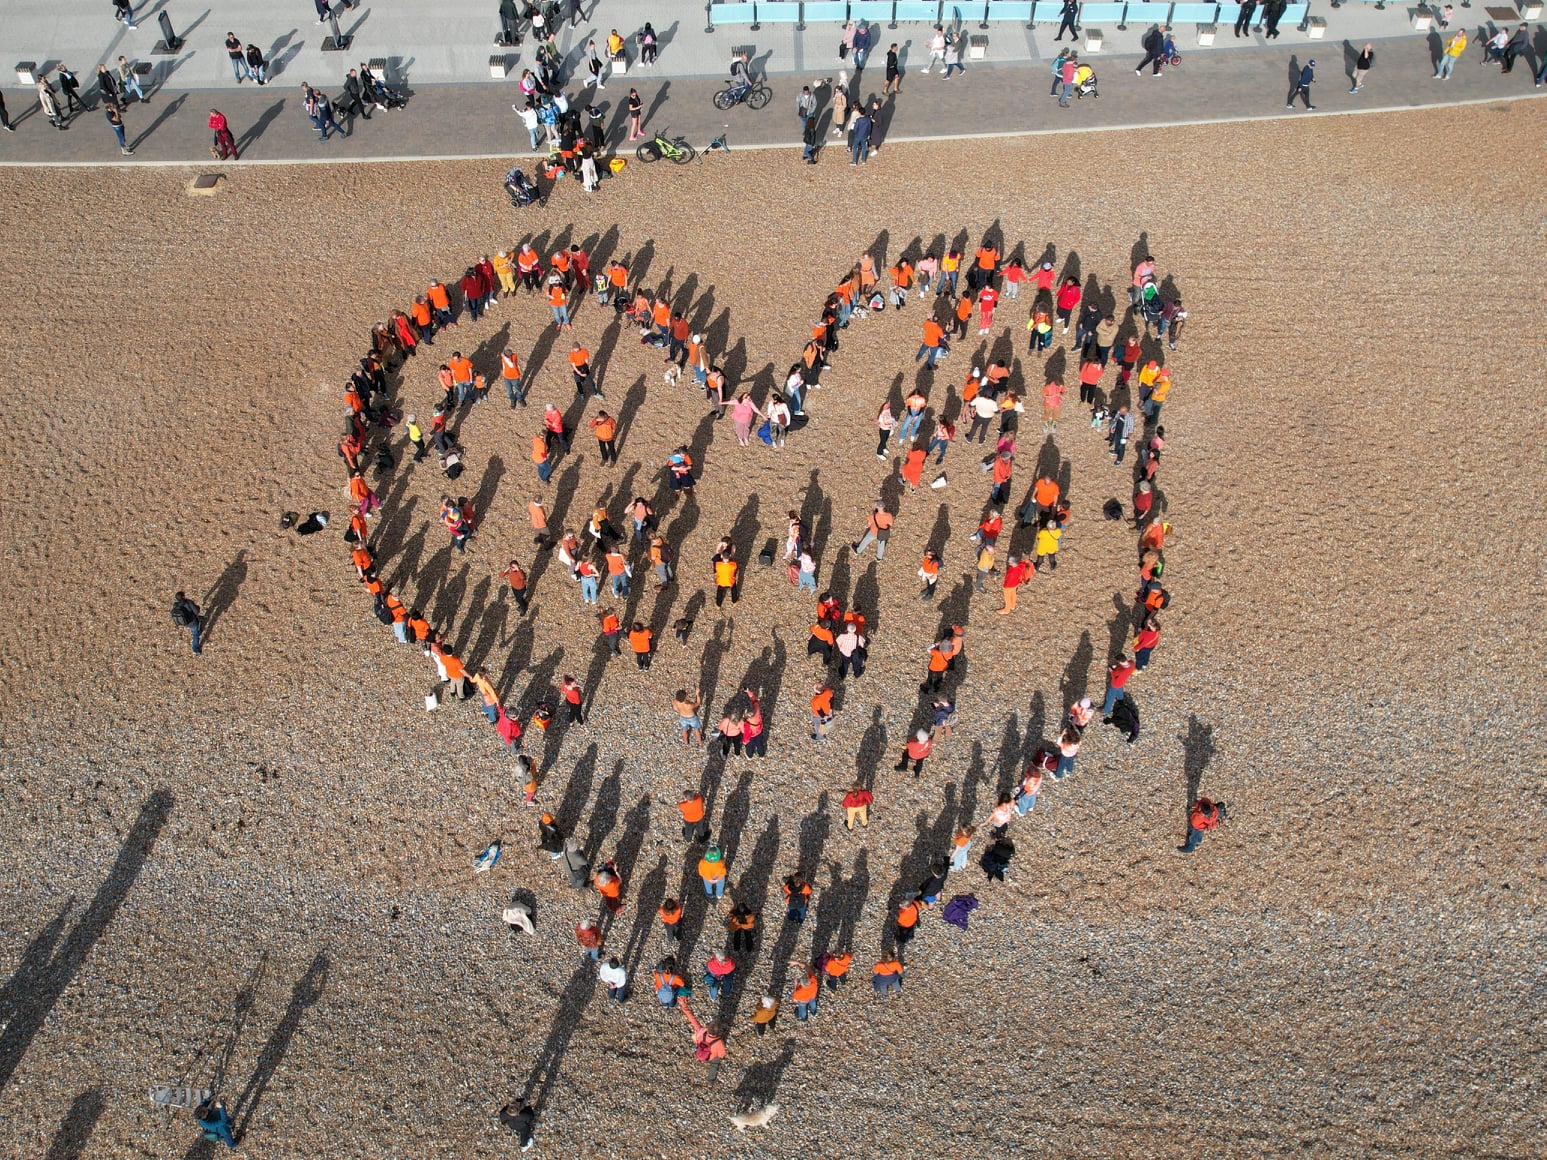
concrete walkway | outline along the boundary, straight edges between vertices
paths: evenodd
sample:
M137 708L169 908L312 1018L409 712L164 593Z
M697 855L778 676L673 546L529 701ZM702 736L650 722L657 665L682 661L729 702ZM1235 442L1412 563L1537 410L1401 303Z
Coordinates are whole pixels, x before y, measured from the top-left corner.
M272 0L259 6L247 0L137 0L136 32L114 21L110 0L0 0L0 63L8 70L16 61L31 60L43 65L63 60L84 76L121 53L147 61L160 37L157 20L164 11L186 44L177 54L161 58L159 82L171 79L182 89L235 86L222 42L228 31L257 46L292 79L336 85L349 65L373 58L385 59L396 80L418 85L452 83L491 83L489 57L499 52L518 70L531 64L532 41L510 50L496 49L498 0L360 0L353 10L338 12L339 30L353 39L344 53L323 52L322 44L332 28L318 23L314 0ZM734 46L750 45L761 68L769 74L808 73L829 68L842 30L837 23L811 23L803 33L792 24L764 21L756 33L745 25L717 23L714 33L706 33L706 5L700 0L585 0L578 27L562 26L557 42L578 63L590 37L602 44L613 27L629 38L649 20L660 35L661 66L673 77L722 75ZM1310 12L1328 23L1327 38L1359 41L1399 36L1410 30L1409 8L1396 3L1386 8L1355 0L1333 9L1328 0L1314 0ZM994 21L987 30L989 60L1002 63L1052 58L1057 23L1040 23L1032 30L1019 21ZM920 65L931 27L923 22L902 22L895 28L875 26L879 65L889 42L900 43ZM1146 25L1136 21L1122 32L1111 22L1101 23L1112 51L1136 51ZM945 3L946 23L958 12L965 31L977 35L986 4ZM1262 41L1237 41L1227 24L1212 53ZM1178 24L1177 42L1184 51L1196 43L1193 24ZM1305 38L1286 23L1279 43L1284 46ZM1480 6L1467 10L1457 6L1458 14L1484 21L1489 14Z
M276 74L268 87L234 83L221 45L235 0L206 0L211 9L191 30L183 54L160 65L146 105L132 104L125 115L134 158L121 158L88 79L98 59L113 59L129 45L142 49L156 38L153 20L142 13L135 33L115 23L105 0L100 16L55 17L47 29L40 0L11 0L3 39L9 47L52 30L52 45L95 35L97 48L65 58L81 76L89 106L64 133L49 127L29 89L6 93L16 134L0 134L0 164L211 164L206 120L212 105L226 113L247 162L329 161L526 155L529 143L510 105L518 94L513 82L424 83L424 78L466 71L458 52L474 52L472 37L487 36L476 52L487 79L490 42L498 24L491 4L454 0L429 21L418 3L408 12L364 7L344 16L360 23L351 53L307 56L326 28L292 19L272 43L291 42L275 54ZM949 81L920 74L916 49L901 92L882 112L883 141L1165 125L1415 107L1543 94L1531 82L1539 57L1522 61L1508 77L1480 63L1479 25L1470 25L1475 41L1449 81L1432 79L1440 36L1404 31L1408 11L1355 4L1327 14L1330 38L1342 23L1371 30L1356 36L1313 41L1287 25L1279 40L1236 39L1226 25L1216 48L1198 48L1190 25L1175 30L1184 64L1158 77L1133 75L1139 28L1108 32L1107 51L1087 59L1096 66L1101 92L1062 109L1048 95L1054 26L991 28L989 57ZM837 76L837 28L703 33L703 9L676 0L660 5L674 20L655 23L665 42L657 68L635 70L581 99L605 110L610 147L631 157L623 109L630 84L639 89L647 111L646 126L682 134L699 146L725 131L733 148L799 145L794 103L800 85ZM387 52L364 32L417 23L429 46L397 57L395 80L413 93L409 106L354 125L351 137L320 142L300 110L299 83L327 81L331 92L350 63ZM731 43L753 43L775 95L761 113L740 107L724 115L711 106ZM1284 110L1293 71L1316 59L1315 113ZM882 89L886 38L917 42L924 28L887 30L858 87L866 95ZM1376 43L1376 65L1361 94L1348 93L1353 58L1366 38ZM600 0L598 13L565 37L580 54L590 27L608 28L607 10L623 10L622 0ZM281 8L316 18L308 0L279 0ZM38 50L27 57L48 64L61 54ZM1547 50L1547 30L1536 28L1537 45ZM1457 13L1492 20L1490 9ZM826 142L841 140L824 127Z

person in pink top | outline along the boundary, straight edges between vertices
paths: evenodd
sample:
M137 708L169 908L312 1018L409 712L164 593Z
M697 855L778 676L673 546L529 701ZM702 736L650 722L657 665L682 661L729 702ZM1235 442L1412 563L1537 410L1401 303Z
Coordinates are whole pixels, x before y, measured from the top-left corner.
M1001 836L1011 820L1017 813L1011 793L1003 793L989 817L988 824L997 836Z
M742 736L746 757L766 756L766 739L765 724L759 699L752 690L744 688L743 692L750 704L750 709L746 711L742 719Z
M1047 382L1042 392L1044 415L1044 433L1055 433L1065 390L1065 387L1061 380L1054 379Z
M762 412L752 400L750 394L742 393L731 406L731 414L739 444L744 447L748 446L753 418L762 417Z

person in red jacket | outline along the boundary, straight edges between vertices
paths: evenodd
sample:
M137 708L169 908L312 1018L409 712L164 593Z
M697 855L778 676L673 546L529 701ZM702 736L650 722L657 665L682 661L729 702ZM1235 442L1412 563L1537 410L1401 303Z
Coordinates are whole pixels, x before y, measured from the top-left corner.
M1003 579L1004 606L997 611L1002 615L1014 612L1017 604L1018 590L1027 580L1032 570L1030 563L1011 555Z
M841 801L846 813L846 828L852 832L856 821L868 828L868 808L873 802L873 794L857 781Z
M1072 312L1080 301L1082 292L1078 280L1070 277L1065 279L1056 296L1056 317L1062 325L1061 334L1068 334Z
M1105 718L1109 718L1113 708L1123 695L1124 686L1136 670L1135 663L1125 655L1120 654L1117 659L1109 668L1107 692L1102 711ZM1108 719L1103 723L1110 723Z
M1152 651L1158 644L1160 637L1160 621L1152 614L1147 616L1135 639L1134 667L1141 672L1148 665Z
M899 762L894 768L898 771L905 771L910 760L914 765L914 777L919 778L923 763L932 750L933 741L929 731L921 728L907 744Z
M1192 853L1202 841L1206 832L1216 828L1226 818L1226 803L1213 801L1205 797L1201 797L1194 803L1189 816L1189 830L1186 842L1177 849L1181 853Z

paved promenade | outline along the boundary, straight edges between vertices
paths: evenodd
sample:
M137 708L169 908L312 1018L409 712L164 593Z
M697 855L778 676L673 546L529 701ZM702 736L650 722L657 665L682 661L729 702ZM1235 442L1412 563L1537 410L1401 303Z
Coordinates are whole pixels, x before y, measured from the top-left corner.
M114 21L107 0L61 16L57 2L8 0L0 40L8 54L5 94L16 134L0 134L0 164L209 163L208 109L218 106L229 119L247 162L327 161L450 156L520 156L528 153L526 136L510 107L532 42L509 51L509 79L493 80L488 66L499 17L491 0L361 5L339 19L355 39L347 53L323 53L314 7L306 0L281 0L253 13L236 0L142 3L135 32ZM1198 47L1194 25L1178 23L1174 32L1184 63L1159 77L1133 75L1144 25L1106 26L1105 50L1087 58L1097 69L1100 93L1062 109L1048 95L1056 24L993 23L986 57L949 81L920 74L929 28L921 23L884 27L858 91L878 94L884 82L885 45L898 42L908 69L903 89L882 114L883 141L1177 124L1284 116L1311 116L1540 95L1531 78L1547 45L1547 29L1533 24L1533 52L1509 76L1481 63L1481 40L1515 9L1456 9L1474 41L1448 81L1432 79L1441 37L1411 30L1410 9L1360 3L1310 9L1328 23L1324 40L1289 25L1271 42L1257 32L1240 39L1224 24L1213 47ZM816 85L850 63L837 59L838 25L723 27L706 34L704 7L672 0L648 6L597 0L574 30L565 27L558 41L579 73L587 40L614 27L632 35L647 10L662 40L658 66L613 78L604 90L582 96L606 111L609 143L629 155L622 104L631 85L640 89L648 126L684 134L698 145L725 131L733 147L796 146L800 136L793 103L802 83ZM300 110L299 84L305 80L337 93L346 68L370 58L385 58L392 82L411 91L409 107L354 124L351 137L321 143ZM95 97L94 67L121 54L155 63L146 104L131 104L125 119L136 156L122 159ZM50 68L63 59L81 76L88 106L63 133L47 124L30 89L17 86L9 66L24 59ZM733 45L752 45L755 63L776 94L767 110L718 113L711 105ZM227 30L262 46L274 64L269 86L234 82L222 44ZM1317 62L1316 113L1284 109L1294 74L1311 58ZM164 7L186 44L176 56L151 56L158 34L154 13ZM1348 93L1353 58L1366 40L1376 44L1376 66L1359 95ZM977 20L966 18L965 32L978 33Z

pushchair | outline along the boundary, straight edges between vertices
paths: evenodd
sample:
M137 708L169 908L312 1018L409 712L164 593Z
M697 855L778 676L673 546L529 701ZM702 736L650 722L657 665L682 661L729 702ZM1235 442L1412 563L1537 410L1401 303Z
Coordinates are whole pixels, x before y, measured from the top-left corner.
M1075 93L1078 100L1087 94L1099 99L1098 83L1096 75L1092 65L1082 63L1077 66L1074 78Z
M359 68L359 75L365 100L375 103L384 110L392 110L404 108L407 103L407 96L400 91L391 89L362 62Z
M545 203L545 198L540 193L536 184L527 178L523 171L518 167L510 170L505 176L504 186L513 207L520 208L536 204L541 205Z

